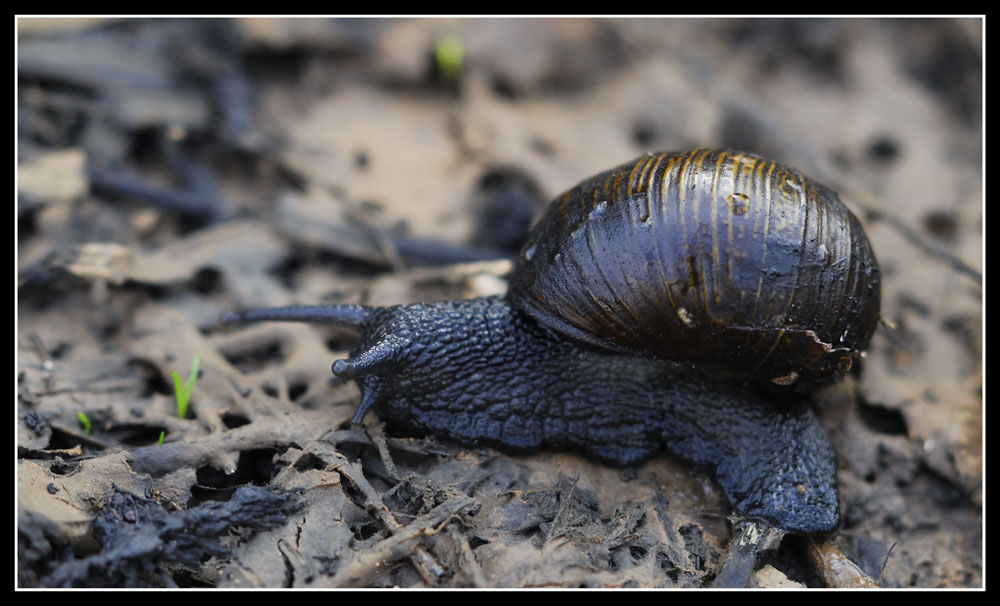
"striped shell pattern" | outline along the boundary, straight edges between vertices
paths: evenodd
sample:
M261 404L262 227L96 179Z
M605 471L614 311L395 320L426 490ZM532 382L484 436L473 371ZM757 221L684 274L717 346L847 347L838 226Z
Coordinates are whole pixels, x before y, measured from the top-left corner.
M511 281L511 301L542 324L583 341L608 349L652 355L680 362L707 363L740 375L761 377L783 385L798 380L821 381L845 372L870 339L879 318L880 270L860 223L833 191L790 168L752 154L711 150L651 154L590 178L555 199L524 245Z

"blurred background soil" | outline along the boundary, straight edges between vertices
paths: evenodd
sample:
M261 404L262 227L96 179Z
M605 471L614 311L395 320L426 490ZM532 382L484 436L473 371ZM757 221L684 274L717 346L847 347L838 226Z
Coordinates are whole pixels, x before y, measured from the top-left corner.
M500 293L524 231L545 201L593 174L651 151L730 146L775 158L834 188L865 224L883 271L883 322L859 370L817 398L817 409L838 450L843 524L829 541L884 587L973 587L982 586L983 21L979 19L22 19L17 20L17 445L19 586L372 587L696 587L712 583L731 537L725 500L708 475L663 455L628 471L608 468L567 452L514 456L395 434L370 414L363 429L350 426L358 389L331 381L330 363L347 355L352 335L334 328L268 324L226 333L216 324L221 313L256 306L340 302L382 305ZM786 537L754 577L760 587L826 585L803 538ZM200 372L185 419L177 416L171 371L185 379L197 355Z

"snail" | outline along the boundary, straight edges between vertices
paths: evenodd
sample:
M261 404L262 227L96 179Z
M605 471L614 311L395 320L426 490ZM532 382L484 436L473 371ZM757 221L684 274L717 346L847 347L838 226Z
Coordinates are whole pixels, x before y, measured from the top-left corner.
M831 190L782 165L751 154L709 150L683 152L650 154L592 177L556 198L530 233L511 274L508 295L467 300L384 307L341 305L252 310L226 315L224 323L276 320L336 323L355 328L362 336L348 359L333 362L333 374L356 381L363 395L353 421L359 424L370 409L403 430L522 454L542 448L576 450L611 465L634 466L662 450L711 470L736 513L786 532L809 534L832 531L839 523L835 452L810 405L810 392L846 372L872 337L880 312L880 270L860 223Z

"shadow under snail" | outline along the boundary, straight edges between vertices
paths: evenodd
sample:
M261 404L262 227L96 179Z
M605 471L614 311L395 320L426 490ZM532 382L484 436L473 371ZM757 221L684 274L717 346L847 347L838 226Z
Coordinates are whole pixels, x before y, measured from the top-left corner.
M751 154L710 150L684 152L651 154L592 177L556 198L530 233L512 273L508 296L379 308L353 305L311 306L248 311L225 316L224 323L277 320L335 323L357 328L362 338L349 359L334 362L333 374L357 381L363 396L353 420L359 423L370 408L402 430L523 454L538 449L571 449L616 466L634 466L662 449L711 470L737 514L787 532L809 534L830 531L839 524L835 452L810 406L810 390L843 374L869 342L880 315L880 270L860 223L831 190L782 165Z

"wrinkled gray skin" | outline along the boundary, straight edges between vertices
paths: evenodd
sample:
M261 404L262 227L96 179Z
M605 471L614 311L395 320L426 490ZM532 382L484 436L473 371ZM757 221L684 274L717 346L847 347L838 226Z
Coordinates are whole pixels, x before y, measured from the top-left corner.
M465 445L485 445L520 454L541 449L577 451L614 466L634 466L664 448L671 454L711 470L736 512L750 519L760 519L783 531L809 534L833 530L839 521L834 450L804 396L770 391L674 363L607 352L569 339L542 327L499 296L466 301L374 308L355 306L318 307L261 311L231 316L228 321L279 320L320 321L354 325L363 335L350 359L334 362L333 373L356 380L364 396L355 418L358 423L371 408L395 430L413 434L430 434Z

